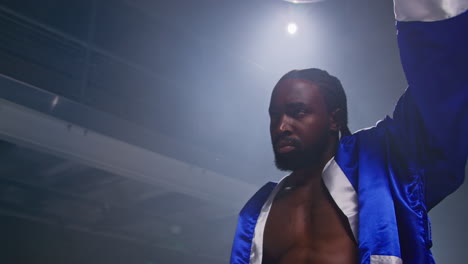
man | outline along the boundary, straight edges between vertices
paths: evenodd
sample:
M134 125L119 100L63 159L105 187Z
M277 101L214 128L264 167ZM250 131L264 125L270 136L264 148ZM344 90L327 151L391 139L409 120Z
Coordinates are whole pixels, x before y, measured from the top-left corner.
M430 249L432 245L428 211L462 184L464 177L464 169L468 154L468 21L468 0L403 0L395 2L400 52L409 87L398 102L392 118L387 117L374 127L351 134L347 128L346 100L340 82L323 70L313 69L290 72L283 76L273 90L269 110L271 121L270 130L277 168L293 172L278 183L268 183L253 196L241 211L231 256L231 264L304 264L308 263L331 264L367 263L376 264L423 264L434 263Z

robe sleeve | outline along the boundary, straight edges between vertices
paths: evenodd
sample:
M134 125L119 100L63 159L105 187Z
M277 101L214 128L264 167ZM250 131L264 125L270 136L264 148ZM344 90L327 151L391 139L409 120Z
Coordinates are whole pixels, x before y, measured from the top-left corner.
M402 153L411 168L417 168L424 177L426 204L429 210L445 197L454 191L463 183L468 152L468 14L467 10L468 0L395 0L395 11L397 19L405 20L397 22L397 32L401 61L409 87L398 102L393 115L393 121L389 129L393 143L400 154Z

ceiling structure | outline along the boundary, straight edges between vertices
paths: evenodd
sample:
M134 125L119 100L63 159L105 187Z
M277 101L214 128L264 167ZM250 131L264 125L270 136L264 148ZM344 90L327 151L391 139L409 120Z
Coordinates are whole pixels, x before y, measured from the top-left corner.
M3 248L8 249L0 260L7 263L227 263L238 212L247 199L266 181L279 179L284 173L275 170L269 145L267 108L271 89L282 74L293 68L321 67L340 77L347 91L352 130L372 125L391 111L394 103L406 85L400 68L394 34L391 2L357 0L353 3L332 0L308 5L296 5L282 1L247 0L229 1L205 0L190 1L104 0L61 1L3 0L0 6L0 221ZM285 29L288 22L298 22L297 36L288 36ZM435 220L448 225L440 216L457 208L440 208ZM448 259L455 255L445 248L440 255ZM464 213L459 221L468 218Z

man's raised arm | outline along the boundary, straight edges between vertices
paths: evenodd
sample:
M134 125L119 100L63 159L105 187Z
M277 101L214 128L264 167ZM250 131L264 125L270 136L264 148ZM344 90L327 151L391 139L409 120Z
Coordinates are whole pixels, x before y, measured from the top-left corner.
M463 182L468 149L468 0L395 0L395 14L397 19L398 39L401 59L409 87L397 105L394 115L396 133L405 138L403 149L407 146L408 155L415 157L419 165L423 165L427 189L427 207L431 208L447 195L452 192Z

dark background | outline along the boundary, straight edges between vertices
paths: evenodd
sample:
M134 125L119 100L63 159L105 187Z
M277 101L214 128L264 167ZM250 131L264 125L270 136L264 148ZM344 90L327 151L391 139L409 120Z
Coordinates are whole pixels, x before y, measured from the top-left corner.
M278 0L198 0L194 1L106 0L0 0L0 72L3 80L0 98L62 121L72 123L140 148L153 152L206 172L212 172L251 188L238 190L230 184L202 183L213 190L238 193L240 198L230 206L200 198L194 189L188 192L139 181L69 157L48 151L46 146L40 147L3 137L0 146L0 263L227 263L237 215L237 211L253 191L269 180L277 180L285 174L274 169L269 137L267 108L272 87L283 74L291 69L316 67L325 69L340 79L347 93L351 131L371 126L391 112L406 83L401 69L395 35L392 1L363 0L349 1L331 0L310 4L296 5ZM464 187L433 210L434 254L439 263L462 263L465 249L467 187ZM298 33L289 36L285 28L291 20L298 24ZM191 175L177 175L180 179Z

